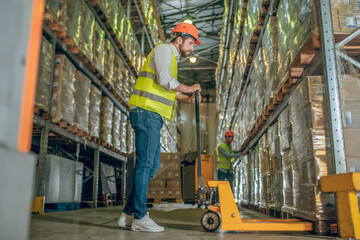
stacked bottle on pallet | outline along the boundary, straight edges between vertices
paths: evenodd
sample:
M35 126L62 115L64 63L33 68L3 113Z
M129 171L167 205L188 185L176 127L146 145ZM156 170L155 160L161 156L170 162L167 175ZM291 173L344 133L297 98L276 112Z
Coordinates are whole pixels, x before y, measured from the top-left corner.
M319 51L320 47L317 12L317 1L309 0L296 3L285 0L280 0L276 16L270 13L264 25L265 15L261 14L265 1L252 0L247 2L247 8L242 7L242 0L234 10L237 17L237 11L245 12L245 22L240 33L240 47L236 50L236 44L230 42L230 52L237 52L234 67L229 63L225 76L221 76L221 66L218 65L217 76L219 91L218 99L219 109L218 142L222 141L225 132L230 128L236 133L232 149L249 150L236 167L234 192L236 200L243 205L258 209L265 209L278 213L286 213L297 217L314 221L327 221L336 219L334 195L321 193L319 182L320 177L336 173L331 151L329 103L321 64L317 69L316 76L310 76L306 70L310 64L318 64L312 61ZM341 106L343 117L344 136L347 171L351 172L360 171L359 151L357 147L357 138L359 122L359 77L353 66L338 59ZM357 1L332 1L333 21L345 23L334 25L335 39L343 38L360 26L354 26L352 19L360 13ZM231 62L232 54L223 61ZM236 41L236 35L230 41ZM262 135L257 136L261 129ZM256 142L250 141L256 137ZM260 39L260 30L263 31ZM265 121L267 127L263 128Z
M181 165L180 158L180 153L160 153L160 168L150 183L148 189L148 193L147 197L149 202L154 202L156 203L164 200L174 202L181 202L181 174L180 169Z

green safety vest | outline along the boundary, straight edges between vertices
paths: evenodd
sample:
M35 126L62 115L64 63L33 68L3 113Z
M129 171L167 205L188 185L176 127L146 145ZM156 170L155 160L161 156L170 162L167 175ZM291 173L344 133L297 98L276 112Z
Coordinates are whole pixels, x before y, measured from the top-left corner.
M231 146L231 144L229 148L225 143L221 143L220 145L216 147L217 161L217 166L218 170L219 168L227 170L232 169L232 163L236 162L235 161L235 158L226 158L225 156L221 155L220 155L218 150L219 146L222 146L224 150L231 154L235 154L234 153Z
M152 54L155 48L150 52L147 58L136 81L134 89L129 101L129 104L135 106L151 111L155 112L159 114L169 120L173 121L175 113L176 91L166 90L158 83L157 75L155 69L151 69L149 65ZM171 77L177 78L177 63L174 52L173 54L170 72Z

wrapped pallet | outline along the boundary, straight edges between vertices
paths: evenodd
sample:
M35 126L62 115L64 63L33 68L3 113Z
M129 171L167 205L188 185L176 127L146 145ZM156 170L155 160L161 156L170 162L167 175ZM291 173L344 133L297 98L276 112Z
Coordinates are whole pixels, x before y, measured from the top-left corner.
M80 25L81 33L80 32L81 37L79 40L79 48L81 53L90 61L93 59L93 39L94 35L95 17L94 15L84 0L81 0L82 5L81 8L81 21Z
M94 29L93 44L92 62L94 65L96 69L101 75L102 76L104 76L104 47L105 37L105 33L101 26L95 21Z
M55 64L53 84L52 97L52 104L51 113L52 121L59 124L62 120L67 122L68 124L73 125L74 123L75 93L76 69L70 61L65 55L60 54L55 56Z
M282 211L292 213L293 207L293 158L291 149L292 133L292 126L289 119L289 109L290 108L286 107L279 116L278 121L279 125L278 129L280 138L280 146L282 173L283 189L283 202Z
M112 131L112 138L114 148L120 150L120 130L121 116L121 112L115 105L113 110Z
M331 4L332 20L334 34L349 34L356 30L356 29L360 27L360 4L358 0L346 0L348 1L340 0L330 0Z
M253 83L254 81L254 93L253 98L255 98L254 100L255 112L255 118L257 119L261 114L264 108L265 108L264 103L264 91L266 87L264 84L264 68L262 52L261 48L259 48L259 50L255 56L254 57L254 64L253 71L254 72L250 73L251 78L250 78Z
M125 114L121 114L120 132L120 144L121 152L125 153L129 152L127 151L128 143L127 145L128 137L127 133L128 125L128 120L126 115Z
M262 40L262 52L264 68L264 73L263 77L264 85L264 105L267 106L270 98L274 97L278 85L277 72L277 34L276 17L270 17L265 28L264 34Z
M60 11L63 0L46 0L45 5L48 10L49 10L52 15L56 20L58 23L60 16Z
M119 12L119 7L121 4L122 3L116 0L108 0L108 21L112 30L115 34L117 37L118 31L118 26L117 22L119 17L118 18Z
M332 194L326 194L321 192L319 181L320 177L334 174L334 167L330 155L330 146L329 133L327 123L324 119L328 119L327 114L326 104L323 103L325 92L323 77L319 76L312 76L308 78L299 85L289 99L289 105L290 113L289 117L293 127L291 150L293 158L293 215L299 217L313 221L318 220L332 220L333 216L336 216L335 209L335 202Z
M290 66L302 48L311 37L313 32L317 32L316 19L316 12L313 7L317 5L315 0L296 0L292 1L286 0L281 0L278 9L278 43L278 76L279 82L278 89L282 86L283 82L287 79Z
M114 87L114 63L115 51L110 41L111 40L105 39L104 50L104 72L103 81L104 83L112 88Z
M36 89L35 102L35 106L46 112L49 112L51 93L50 95L51 85L51 75L53 67L53 46L46 38L42 37L40 52L39 61L38 76Z
M89 118L90 98L91 86L91 82L81 71L77 70L76 72L75 95L75 109L74 124L77 128L78 129L86 133L89 133Z
M115 54L114 61L114 90L116 94L122 97L123 97L123 81L122 81L124 70L124 66L121 59L120 58L117 54Z
M128 153L132 153L135 152L135 133L130 126L129 137L129 149Z
M360 79L357 72L351 64L347 62L343 62L338 59L339 77L339 84L341 104L341 110L343 118L343 133L345 148L346 164L346 168L348 172L360 172L360 150L358 142L360 131Z
M81 35L80 27L81 23L81 15L82 17L81 11L82 1L78 0L79 1L65 0L64 0L62 6L60 18L60 27L62 27L67 35L75 46L79 46L79 42Z
M93 137L99 138L100 136L100 122L101 102L101 96L102 98L101 92L95 85L91 85L90 99L89 112L89 134Z
M112 146L112 129L113 111L114 103L107 97L103 96L102 98L101 107L101 114L100 137L103 142L111 146Z
M279 212L280 212L283 200L283 194L282 190L283 186L282 179L282 166L280 150L280 140L278 128L278 121L268 128L269 144L269 156L271 163L270 180L271 184L268 188L270 191L270 198L269 207Z
M127 15L126 15L124 10L121 4L120 3L118 7L117 22L117 30L116 37L120 42L123 47L125 32L126 28L124 27L125 23L126 18L127 20Z
M269 207L270 193L270 165L268 147L268 134L264 134L259 141L259 190L260 194L259 199L259 204L260 208L266 209Z

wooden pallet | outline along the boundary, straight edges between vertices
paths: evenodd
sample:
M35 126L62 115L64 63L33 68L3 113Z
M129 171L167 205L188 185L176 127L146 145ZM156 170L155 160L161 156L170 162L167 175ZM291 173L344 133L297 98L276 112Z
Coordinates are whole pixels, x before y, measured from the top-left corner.
M49 113L39 106L36 106L35 104L34 109L34 114L41 117L43 119L49 119L50 117L50 113Z
M179 197L180 198L175 198L159 197L148 197L147 200L147 204L154 204L171 203L182 203L183 201L183 199Z

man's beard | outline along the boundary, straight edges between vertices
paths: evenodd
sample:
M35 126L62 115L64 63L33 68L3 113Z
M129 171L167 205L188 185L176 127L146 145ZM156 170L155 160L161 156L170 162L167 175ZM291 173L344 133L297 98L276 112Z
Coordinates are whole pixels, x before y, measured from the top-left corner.
M184 51L182 48L183 44L181 44L179 48L180 50L181 55L182 57L186 57L190 56L191 52L191 51ZM186 53L188 52L188 54Z

